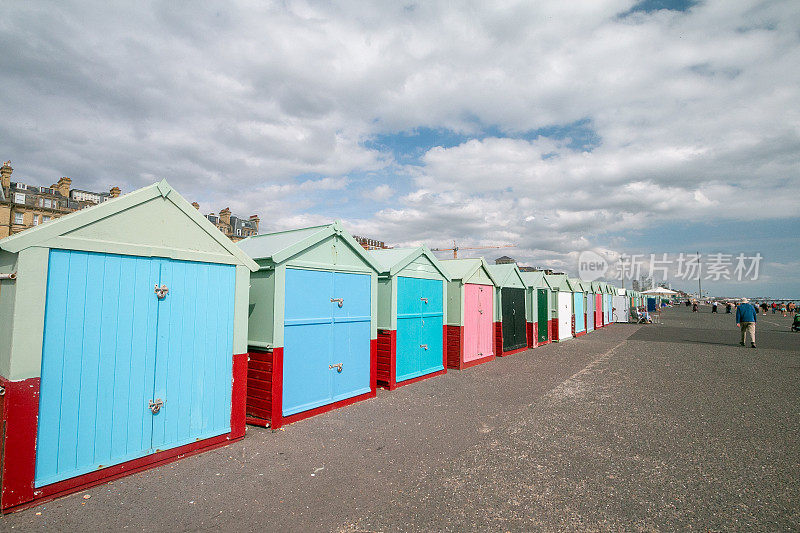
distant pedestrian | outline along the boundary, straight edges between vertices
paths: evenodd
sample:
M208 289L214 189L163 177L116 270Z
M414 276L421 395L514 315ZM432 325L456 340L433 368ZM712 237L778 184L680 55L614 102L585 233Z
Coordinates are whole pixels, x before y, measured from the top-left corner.
M787 310L786 305L785 303L781 303L780 307L780 311L781 311L783 317L786 317L787 315Z
M763 311L763 315L767 315L768 305L766 302L762 302L761 305L761 307Z
M698 312L698 304L697 302L693 302L692 307L692 312L694 313Z
M751 339L751 347L756 349L755 333L757 317L757 312L754 306L750 305L748 299L745 297L737 308L735 320L737 327L740 327L741 335L740 345L745 346L746 336L749 331Z
M732 305L730 302L726 302L726 314L731 314L732 310Z
M712 303L712 308L711 312L714 313L718 313L718 305L716 301Z
M777 309L777 303L773 302L771 306L772 308L772 314L775 314Z

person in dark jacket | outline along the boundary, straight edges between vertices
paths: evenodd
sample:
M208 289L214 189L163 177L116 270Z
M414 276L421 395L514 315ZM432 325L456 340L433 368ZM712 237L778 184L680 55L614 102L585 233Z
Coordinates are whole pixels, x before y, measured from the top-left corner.
M735 318L737 327L740 327L741 335L740 345L745 346L746 335L749 331L751 338L751 347L756 349L755 332L755 328L758 314L756 308L750 304L748 299L744 298L737 308Z
M732 310L732 306L731 302L726 302L726 314L731 314Z

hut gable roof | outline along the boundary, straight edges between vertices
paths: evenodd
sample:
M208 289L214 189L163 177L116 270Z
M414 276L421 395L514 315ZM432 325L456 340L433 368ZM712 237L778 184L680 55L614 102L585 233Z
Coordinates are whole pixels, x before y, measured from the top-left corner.
M358 256L372 269L379 273L381 267L376 261L342 226L341 222L337 220L330 224L258 235L250 237L239 242L239 246L249 255L257 260L268 260L276 264L284 262L307 249L334 235L339 236L357 256Z
M495 279L498 287L516 286L520 284L524 287L528 287L518 267L516 263L509 263L507 264L502 264L488 265L488 269Z
M483 268L487 276L495 286L498 286L496 280L488 268L489 266L483 257L479 258L453 259L441 261L450 276L451 280L457 280L466 281L480 269Z
M413 248L401 248L370 250L368 252L379 266L379 273L382 275L395 276L415 260L420 257L426 257L441 275L448 281L451 279L449 274L441 264L441 263L425 245Z
M545 279L553 290L555 290L571 292L571 288L568 283L566 274L546 274Z
M185 258L195 255L198 260L215 258L244 265L253 270L258 270L258 265L169 185L166 180L157 183L96 205L79 210L54 220L0 240L0 249L15 253L34 246L153 256ZM152 224L142 224L142 220L149 220Z
M528 287L537 288L544 288L549 289L550 287L545 278L544 272L538 271L533 272L521 272L522 277Z

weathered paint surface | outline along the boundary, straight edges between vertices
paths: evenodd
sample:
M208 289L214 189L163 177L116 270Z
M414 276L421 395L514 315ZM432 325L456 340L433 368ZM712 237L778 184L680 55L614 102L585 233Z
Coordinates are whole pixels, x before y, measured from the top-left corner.
M558 340L564 340L572 337L572 317L573 309L572 292L557 291L558 311Z
M231 391L235 266L62 250L50 251L43 347L35 483L37 487L231 431ZM164 299L155 297L153 285L167 285L170 291ZM150 400L162 399L164 405L155 415L148 407Z
M373 275L361 274L286 268L282 416L287 416L369 392L371 375L371 291Z
M399 276L398 280L396 354L396 381L404 381L444 369L443 360L443 292L441 280L422 279Z
M464 328L463 335L464 351L463 360L467 362L489 356L494 354L493 343L493 299L494 287L490 285L482 285L469 283L464 286L465 295L464 302Z

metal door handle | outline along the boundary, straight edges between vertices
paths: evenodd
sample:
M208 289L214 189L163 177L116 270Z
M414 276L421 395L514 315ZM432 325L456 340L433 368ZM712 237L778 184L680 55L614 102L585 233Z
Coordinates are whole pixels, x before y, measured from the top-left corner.
M169 291L168 287L164 284L159 287L157 283L154 288L154 292L156 295L158 299L163 299Z
M427 344L423 344L419 346L425 350L428 350L428 346Z
M479 310L479 314L483 314L483 310Z
M331 298L330 300L333 304L333 302L337 302L338 303L338 307L341 308L343 307L343 298Z
M338 373L341 373L342 371L343 363L339 363L337 364L333 364L329 365L329 369L333 369L336 368Z
M421 297L420 300L427 304L428 304L428 298Z
M160 410L164 403L161 399L156 399L154 403L151 399L149 402L149 408L153 414L157 414Z

